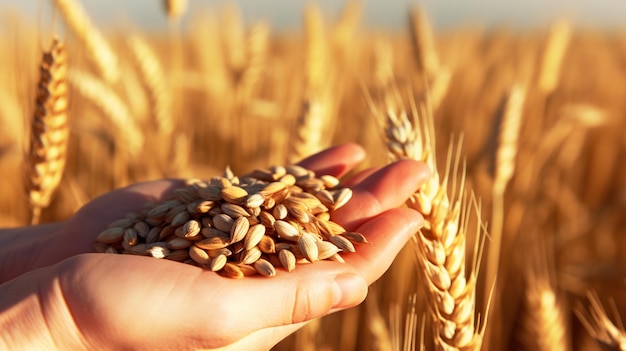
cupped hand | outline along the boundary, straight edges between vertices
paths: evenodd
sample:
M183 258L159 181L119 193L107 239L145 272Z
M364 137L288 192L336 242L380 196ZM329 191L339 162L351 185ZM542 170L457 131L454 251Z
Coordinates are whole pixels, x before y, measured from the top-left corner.
M268 349L311 319L357 305L365 298L367 287L384 273L405 243L421 224L422 218L416 211L399 208L430 174L424 165L414 161L401 161L357 176L351 184L354 194L346 206L332 213L332 219L347 229L363 233L371 244L358 245L356 253L342 254L346 264L328 261L300 265L290 273L279 269L274 278L250 277L239 280L228 279L201 268L170 261L129 255L93 254L91 249L96 235L112 221L140 208L147 201L158 201L183 183L178 180L164 180L139 184L109 193L89 203L55 232L59 239L58 247L40 253L39 265L53 264L20 276L8 283L17 301L35 290L41 315L45 319L49 337L61 349L226 349L259 350ZM326 150L300 163L320 174L345 175L364 158L364 151L353 143Z

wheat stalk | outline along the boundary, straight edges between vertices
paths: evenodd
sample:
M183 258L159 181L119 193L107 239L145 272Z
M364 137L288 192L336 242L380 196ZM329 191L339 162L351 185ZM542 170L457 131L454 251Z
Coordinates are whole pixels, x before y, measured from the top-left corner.
M39 223L41 210L49 206L51 199L61 180L66 161L66 155L69 133L67 111L68 103L67 74L67 56L65 47L63 42L57 39L53 39L50 49L44 53L40 68L40 76L33 122L32 121L29 148L26 161L26 168L27 174L26 181L27 191L32 212L31 224Z
M79 2L74 0L53 0L56 7L61 13L68 27L85 46L90 55L89 56L96 67L100 75L108 82L114 82L119 79L118 60L116 55L100 32L94 27L85 11Z
M459 171L460 148L450 147L446 164L446 169L441 179L437 170L432 112L425 108L419 110L412 101L411 111L395 114L393 106L388 105L386 116L386 128L387 146L392 160L404 158L410 158L425 162L432 169L432 177L409 199L408 206L422 213L426 224L414 238L418 257L432 302L431 311L436 347L447 350L480 350L484 328L478 327L475 318L475 295L477 267L476 262L469 276L466 278L466 235L472 212L469 200L465 197L464 186L464 169ZM482 232L482 225L477 215L477 234Z
M380 310L379 301L380 300L378 290L377 288L373 287L369 290L367 299L365 300L367 327L372 339L371 344L373 345L371 349L382 351L394 351L391 330L388 326ZM396 307L399 311L399 306Z
M515 171L518 146L518 140L521 128L524 100L525 102L525 89L517 85L512 87L508 94L505 97L500 118L500 129L498 135L498 145L495 155L495 172L492 195L491 236L486 268L485 281L488 286L494 286L500 264L500 260L502 240L502 231L504 216L504 194L507 186Z
M391 345L390 349L396 351L412 351L417 350L418 341L420 344L420 350L423 350L424 345L423 330L420 340L417 336L418 324L417 299L416 294L411 294L408 299L408 305L403 319L401 311L402 311L401 304L395 303L389 310L389 318L390 324L389 328L391 332ZM426 321L422 320L422 328L424 325Z

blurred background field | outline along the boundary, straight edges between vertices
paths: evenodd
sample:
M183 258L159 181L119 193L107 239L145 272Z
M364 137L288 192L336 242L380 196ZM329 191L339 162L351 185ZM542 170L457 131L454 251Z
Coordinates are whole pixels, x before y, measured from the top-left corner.
M65 171L50 205L43 209L40 222L64 220L97 195L133 182L164 177L210 177L229 165L236 174L273 164L285 164L337 143L356 142L366 147L369 156L360 169L389 163L384 127L386 110L373 111L371 104L384 107L388 93L398 88L405 100L423 101L430 95L440 170L444 168L449 143L463 136L461 154L467 165L466 185L481 202L480 216L490 233L494 213L502 212L502 238L495 312L490 314L486 325L498 325L497 332L488 333L482 349L499 350L600 350L601 342L619 350L618 340L625 334L601 321L592 336L577 317L588 305L587 292L596 292L607 310L626 311L625 276L626 133L626 28L620 27L620 15L626 13L625 5L618 1L569 3L560 7L533 0L525 9L499 9L497 4L482 0L476 9L401 1L384 11L380 2L313 2L288 5L249 1L207 4L192 1L188 10L168 18L160 1L111 2L109 10L99 8L105 2L84 2L85 16L93 21L92 32L75 32L62 20L69 16L44 1L0 7L0 195L0 227L24 226L32 221L23 169L36 98L42 49L47 51L54 34L66 39L69 137ZM408 337L405 325L428 350L434 349L428 300L422 286L414 247L409 244L390 271L372 287L368 300L357 308L315 321L274 348L280 350L399 350ZM502 126L511 107L512 91L522 91L517 112L522 115L514 161L515 171L499 203L494 188L497 153L502 145ZM491 288L481 277L484 269L478 273L476 316L477 328L484 323L485 299ZM467 249L470 258L480 237L469 231ZM411 312L410 296L416 296L415 326L404 319ZM99 31L105 41L90 49L89 36ZM609 313L610 319L619 327L617 315Z

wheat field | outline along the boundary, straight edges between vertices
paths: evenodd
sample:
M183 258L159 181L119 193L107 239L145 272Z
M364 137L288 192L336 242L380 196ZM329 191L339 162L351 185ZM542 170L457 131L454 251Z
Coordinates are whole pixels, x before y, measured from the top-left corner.
M365 147L369 156L360 169L407 157L425 161L438 175L406 204L424 214L428 224L404 250L384 276L372 286L367 300L359 307L316 320L276 346L274 350L579 350L626 349L626 334L618 316L626 316L624 257L626 214L626 31L583 28L557 18L552 25L527 29L471 26L435 31L420 8L408 9L406 25L401 31L374 31L362 23L359 1L347 1L342 14L332 19L311 2L302 13L302 27L292 31L274 31L268 22L246 23L234 5L189 15L189 25L183 28L178 21L185 8L165 7L170 24L160 32L145 32L136 28L96 28L78 1L54 0L55 28L44 28L7 10L0 14L0 115L0 228L64 220L91 199L110 190L138 181L168 177L210 178L228 166L237 174L273 164L288 164L331 145L353 141ZM66 58L59 59L53 50L42 63L42 53L50 50L54 37L63 42ZM43 135L52 128L60 140Z

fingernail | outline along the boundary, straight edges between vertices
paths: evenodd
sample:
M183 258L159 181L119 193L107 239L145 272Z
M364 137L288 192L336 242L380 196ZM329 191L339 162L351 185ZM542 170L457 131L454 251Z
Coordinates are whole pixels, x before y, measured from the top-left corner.
M342 309L356 306L364 300L367 294L367 284L361 276L354 274L346 274L337 275L334 280L334 302L333 307Z

